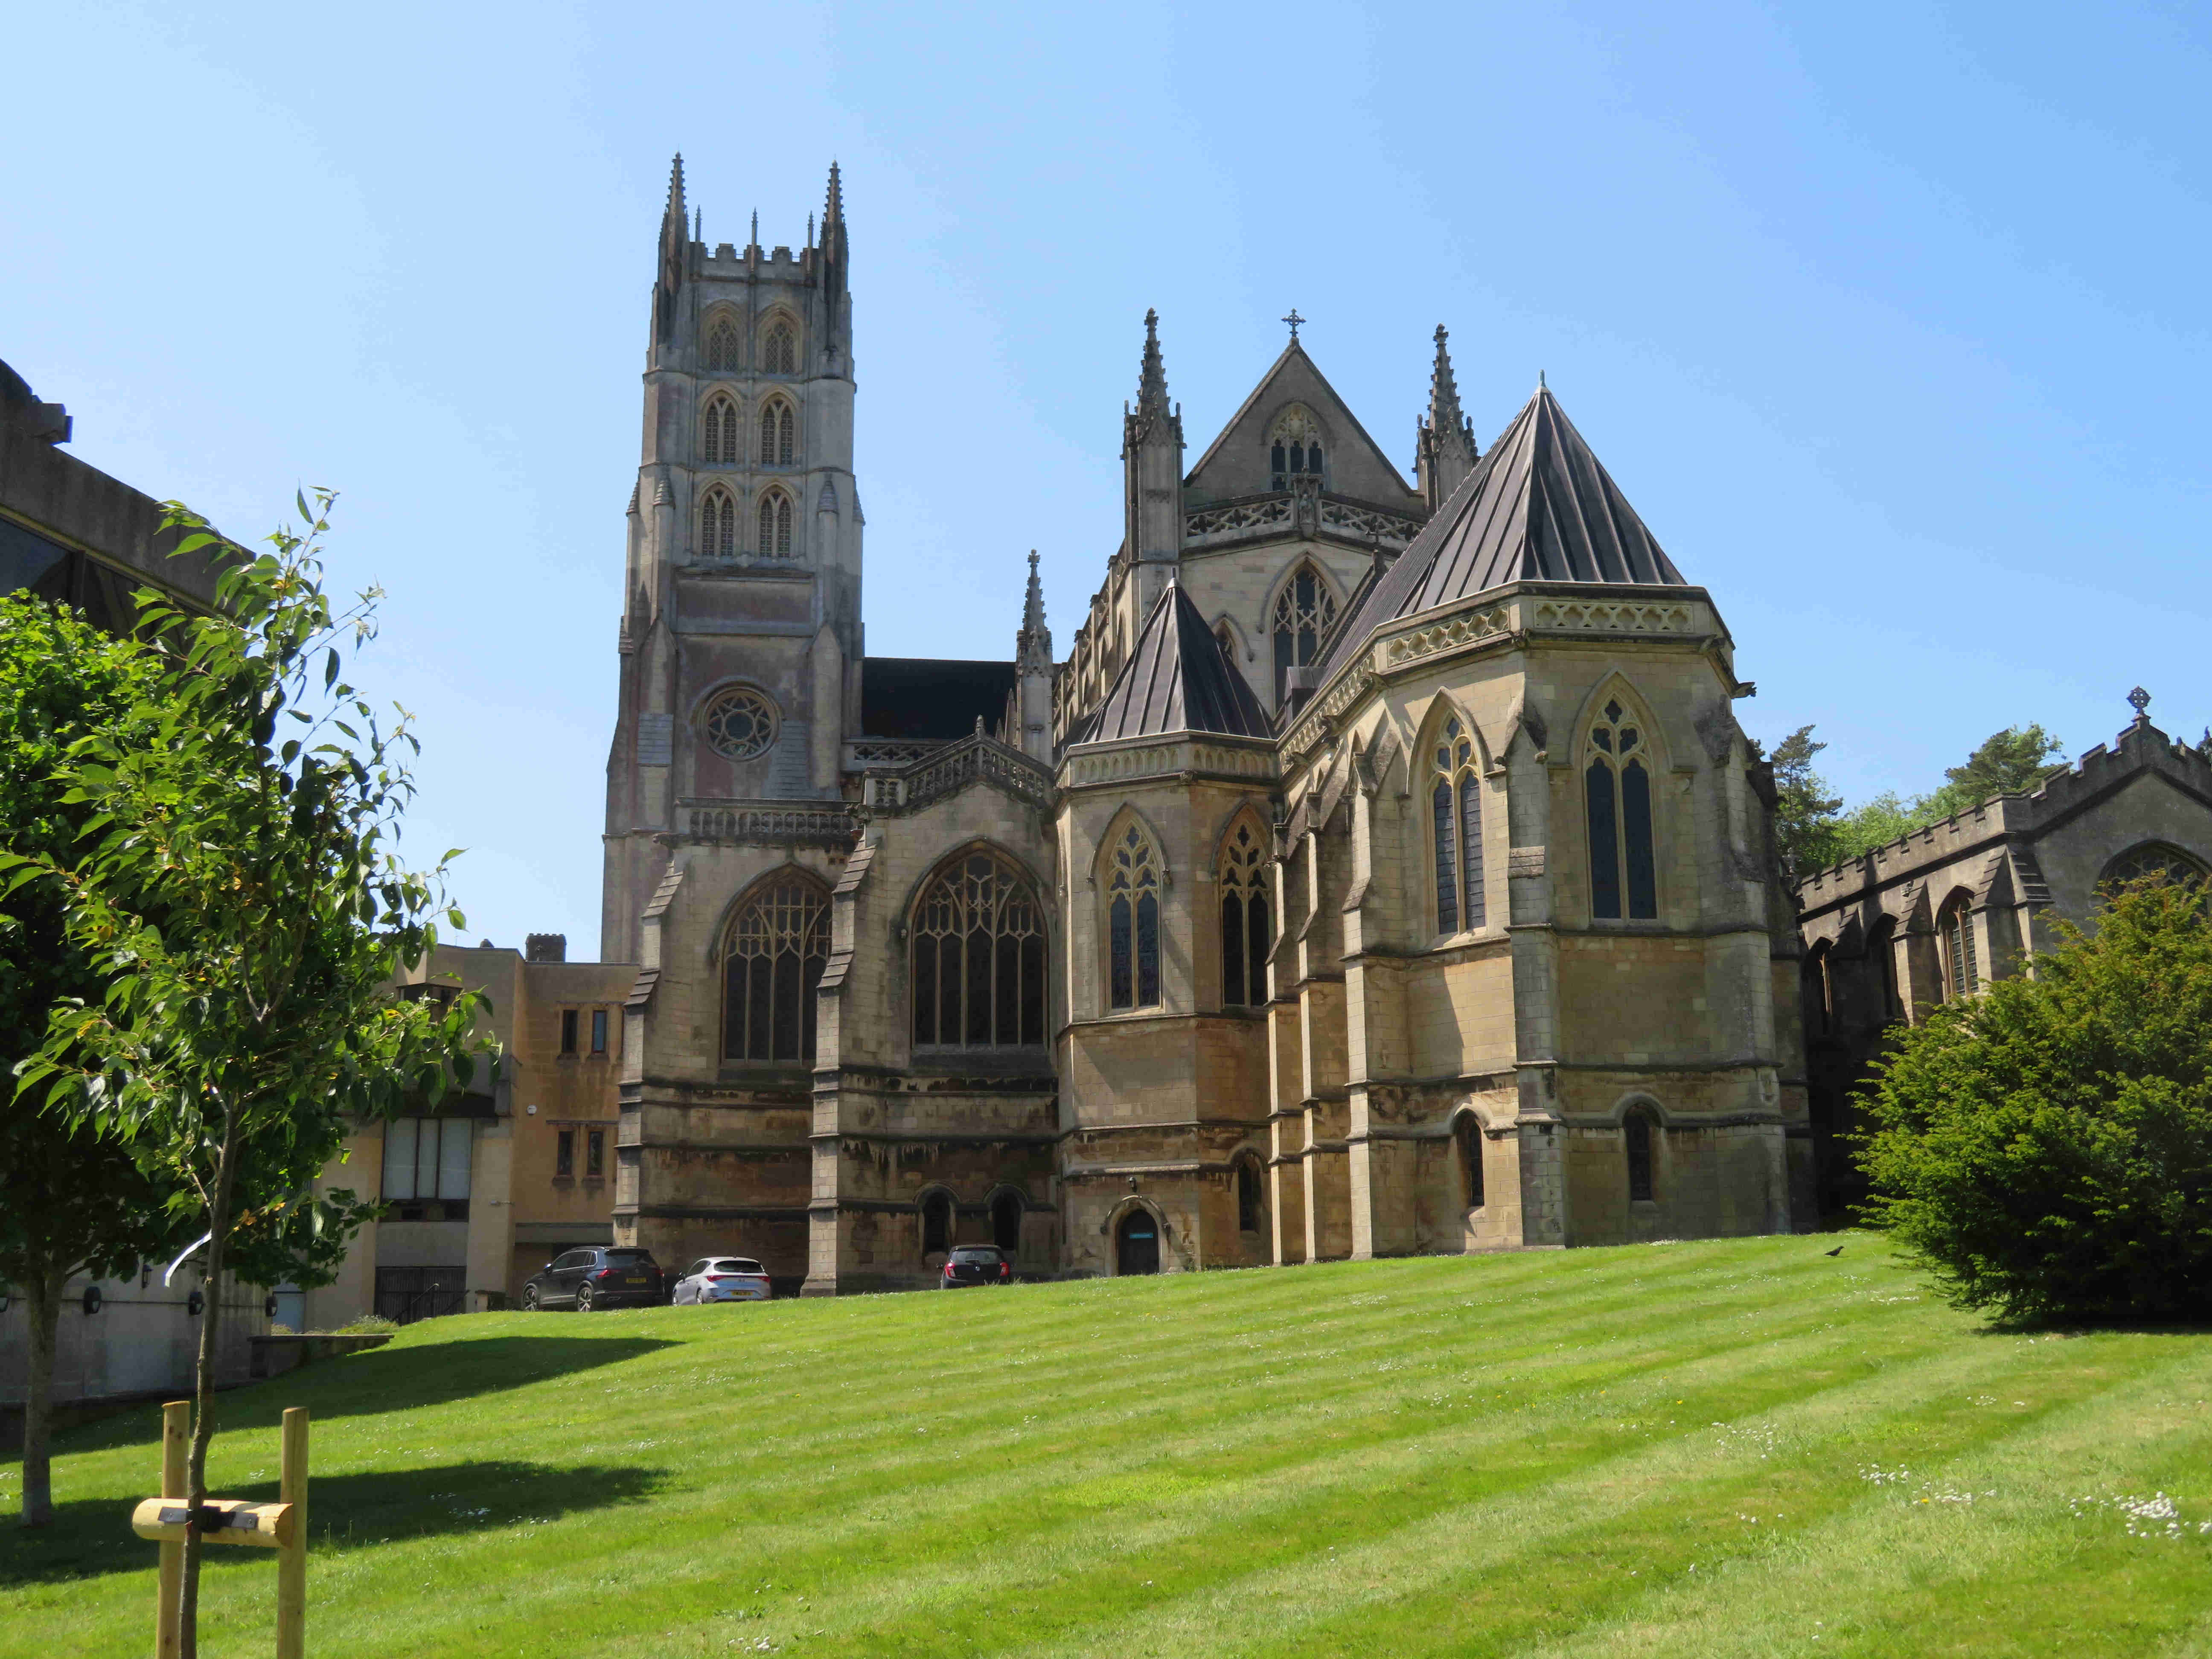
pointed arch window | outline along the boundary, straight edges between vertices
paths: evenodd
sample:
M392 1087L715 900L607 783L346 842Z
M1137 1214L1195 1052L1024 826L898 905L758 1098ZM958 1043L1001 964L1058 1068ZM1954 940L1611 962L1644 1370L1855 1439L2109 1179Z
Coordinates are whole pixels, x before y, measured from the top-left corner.
M1279 592L1273 616L1276 698L1279 703L1286 694L1288 672L1291 667L1309 665L1314 659L1319 642L1336 618L1337 601L1327 581L1310 562L1302 562Z
M1323 472L1323 447L1319 426L1309 410L1295 404L1279 416L1270 429L1268 449L1272 489L1279 492L1291 488L1293 481L1302 477L1321 478Z
M2204 866L2187 853L2165 843L2148 842L2126 850L2108 862L2099 878L2098 887L2104 890L2155 878L2174 885L2205 884L2207 872Z
M1248 1156L1238 1159L1236 1164L1236 1176L1239 1229L1240 1232L1256 1233L1261 1231L1264 1217L1263 1186L1260 1166L1254 1158Z
M705 493L701 511L700 549L702 556L717 558L733 558L736 551L738 506L727 491L715 486Z
M1630 1200L1633 1201L1652 1201L1655 1197L1654 1146L1655 1120L1648 1107L1632 1107L1623 1121L1624 1146Z
M1009 860L981 848L954 859L927 885L917 908L911 937L915 1042L919 1049L1038 1047L1045 1042L1046 938L1042 914L1028 879Z
M743 426L736 404L725 395L710 398L704 413L702 429L702 460L708 464L734 464L738 460Z
M1272 942L1271 907L1267 882L1267 842L1249 813L1243 816L1224 843L1218 874L1220 894L1224 1006L1260 1007L1267 1002L1267 958Z
M770 325L763 336L762 368L766 374L789 375L796 372L796 333L787 321L777 320Z
M1470 732L1455 715L1446 720L1433 748L1431 796L1437 932L1447 934L1482 928L1486 924L1486 910L1484 875L1480 757Z
M741 1061L811 1062L816 1055L816 992L826 965L829 925L829 896L820 882L793 869L772 875L756 885L739 906L728 931L724 959L724 1059Z
M1114 845L1109 861L1107 891L1109 952L1109 1004L1115 1010L1158 1006L1161 1001L1159 941L1159 866L1154 849L1140 827L1130 823Z
M1638 718L1615 698L1607 702L1589 733L1589 753L1585 768L1586 811L1592 915L1600 920L1657 918L1650 763L1646 736Z
M1939 916L1937 928L1942 959L1944 999L1948 1002L1959 1002L1976 994L1979 977L1970 896L1961 892L1947 903Z
M795 455L796 422L795 412L789 404L778 398L763 404L760 414L758 460L762 465L791 465Z
M734 324L727 317L718 317L710 323L707 334L705 352L706 368L709 373L734 373L739 368L739 333Z
M1485 1205L1484 1135L1481 1123L1473 1110L1462 1113L1454 1124L1455 1138L1459 1153L1466 1207L1473 1210Z
M763 495L758 507L757 550L764 557L789 557L792 550L793 508L789 497L778 489Z

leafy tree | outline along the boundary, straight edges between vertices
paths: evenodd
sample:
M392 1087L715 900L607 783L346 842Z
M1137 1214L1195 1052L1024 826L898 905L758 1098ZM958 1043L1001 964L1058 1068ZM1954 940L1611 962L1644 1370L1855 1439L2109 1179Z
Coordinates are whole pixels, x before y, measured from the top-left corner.
M1838 815L1843 799L1827 795L1828 782L1813 769L1814 758L1828 745L1813 739L1813 725L1799 727L1777 744L1769 758L1777 792L1774 826L1778 857L1784 872L1793 876L1823 869L1845 855L1838 849Z
M154 593L140 595L140 623L157 665L127 720L149 734L131 744L97 730L76 743L63 769L65 802L93 811L87 845L74 869L50 858L0 857L15 889L50 878L66 890L66 932L105 979L102 999L57 1009L43 1050L23 1067L23 1085L97 1131L130 1142L143 1165L190 1191L208 1239L204 1269L211 1285L238 1259L241 1224L296 1242L313 1219L255 1208L244 1175L264 1158L310 1171L334 1152L352 1121L394 1113L411 1097L435 1101L473 1058L478 999L465 994L442 1005L390 995L392 976L434 948L445 862L428 875L406 871L388 849L413 788L405 760L416 748L404 714L391 731L341 675L344 651L374 637L375 590L337 612L325 595L319 552L332 495L319 491L304 532L279 529L270 554L233 556L217 581L217 614L190 617ZM203 1316L187 1485L192 1505L204 1502L222 1301L211 1297ZM180 1611L186 1659L194 1654L202 1540L194 1529L185 1540ZM179 553L227 550L198 517L172 503L167 523L185 531Z
M1980 744L1962 765L1946 769L1946 784L1915 805L1922 823L1933 823L2002 794L2030 792L2049 776L2065 769L2061 742L2034 723L2023 727L2010 727L1993 734Z
M1813 726L1802 726L1778 744L1771 757L1778 796L1776 822L1778 849L1786 870L1801 876L1867 853L2002 793L2028 792L2065 766L2060 741L2034 724L1994 732L1960 766L1947 769L1945 784L1929 794L1907 799L1888 791L1844 812L1841 801L1826 798L1827 781L1812 769L1812 758L1828 745L1812 739Z
M1890 1231L1932 1270L1953 1301L2014 1318L2200 1316L2212 1307L2212 930L2202 889L2151 878L2113 893L2093 934L2063 926L2058 950L2038 959L2037 976L1999 979L1980 998L1936 1010L1926 1024L1900 1031L1868 1098L1875 1127L1862 1139L1863 1165L1875 1194L1868 1219Z

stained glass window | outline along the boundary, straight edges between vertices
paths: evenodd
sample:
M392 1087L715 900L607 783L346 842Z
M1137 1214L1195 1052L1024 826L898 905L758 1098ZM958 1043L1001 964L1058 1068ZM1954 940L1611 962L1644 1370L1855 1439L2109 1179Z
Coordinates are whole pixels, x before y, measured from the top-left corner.
M1470 732L1456 716L1447 719L1431 752L1434 780L1430 794L1438 933L1443 934L1481 928L1486 923L1480 756Z
M1272 943L1271 908L1266 873L1267 860L1266 834L1247 811L1224 842L1218 872L1221 911L1224 1006L1259 1007L1267 1001L1267 958Z
M979 850L956 858L928 884L917 908L912 934L915 1042L921 1048L1038 1047L1045 1042L1046 939L1042 915L1028 880L1011 862L989 851Z
M1329 586L1310 562L1302 563L1279 592L1273 616L1276 695L1279 703L1285 695L1287 674L1291 667L1308 665L1313 661L1319 642L1336 617L1337 602Z
M801 872L789 871L767 878L742 902L730 927L725 958L724 1058L762 1061L811 1061L815 1054L816 992L826 963L830 914L828 893L817 881Z
M1978 988L1978 975L1970 901L1962 895L1947 905L1938 921L1938 933L1942 943L1946 1000L1954 1001L1972 996Z
M1133 823L1123 833L1112 850L1107 888L1109 943L1109 1004L1115 1010L1156 1006L1160 1004L1158 912L1160 887L1158 860L1149 840Z
M1589 733L1590 753L1585 767L1586 807L1592 915L1598 919L1656 919L1657 913L1651 781L1644 733L1617 699L1607 702Z
M748 686L727 688L716 695L702 715L702 729L710 749L729 759L742 760L756 757L772 745L776 733L776 710L763 693Z

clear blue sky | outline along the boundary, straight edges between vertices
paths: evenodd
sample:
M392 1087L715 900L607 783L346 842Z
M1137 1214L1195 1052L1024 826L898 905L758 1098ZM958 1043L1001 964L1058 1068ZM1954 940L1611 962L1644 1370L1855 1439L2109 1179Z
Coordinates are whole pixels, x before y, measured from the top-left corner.
M0 178L0 356L76 416L75 453L155 495L184 497L237 535L265 531L303 482L343 489L336 574L389 591L366 684L417 713L426 748L410 847L467 846L457 891L477 935L564 929L580 957L597 938L603 769L612 714L624 507L635 476L655 234L672 152L680 148L708 240L800 243L833 155L843 163L852 230L870 650L878 654L1009 655L1027 549L1039 548L1060 650L1119 534L1118 416L1135 385L1144 309L1156 306L1194 459L1278 351L1294 303L1312 356L1407 470L1436 323L1449 325L1464 401L1486 444L1542 371L1676 563L1717 597L1760 696L1739 711L1768 741L1809 720L1832 744L1821 764L1849 796L1927 788L1990 730L2039 720L2076 752L2115 733L2138 681L2166 730L2193 738L2208 720L2205 545L2212 14L2185 7L1850 7L1066 8L786 7L16 7L8 18L9 161Z

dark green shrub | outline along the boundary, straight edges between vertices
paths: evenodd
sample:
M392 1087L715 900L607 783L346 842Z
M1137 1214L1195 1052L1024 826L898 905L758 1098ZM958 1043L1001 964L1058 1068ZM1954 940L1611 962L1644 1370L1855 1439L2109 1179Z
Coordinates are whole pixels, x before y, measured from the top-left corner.
M1932 1270L1953 1301L2018 1318L2200 1318L2212 1312L2212 931L2202 890L2154 879L2116 891L2089 935L2062 924L2059 948L2035 959L2035 976L1998 981L1978 1000L1939 1010L1923 1025L1901 1032L1899 1046L1880 1067L1867 1103L1875 1127L1862 1141L1862 1158L1875 1195L1865 1218L1891 1232Z

